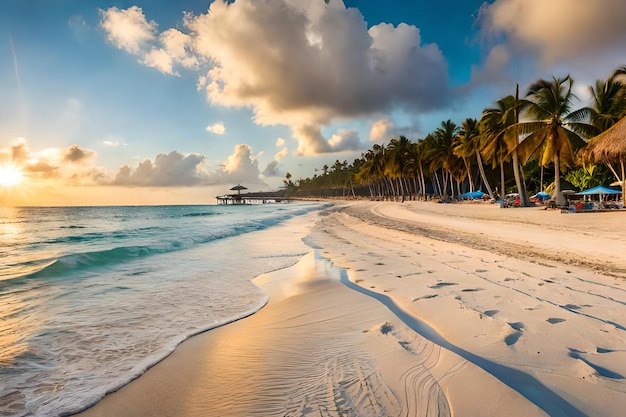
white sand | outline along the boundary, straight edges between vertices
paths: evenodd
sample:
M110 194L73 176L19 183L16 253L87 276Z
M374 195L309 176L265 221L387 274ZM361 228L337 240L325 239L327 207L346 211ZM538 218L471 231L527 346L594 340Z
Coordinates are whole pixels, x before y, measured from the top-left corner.
M319 255L348 271L345 278L359 286L355 290L339 282L342 270L310 253L293 267L254 280L271 294L269 305L251 317L192 338L180 346L175 353L129 385L106 398L84 415L149 416L269 416L273 415L444 416L621 416L626 408L626 260L621 256L626 246L626 213L564 214L536 209L504 209L482 204L439 205L432 203L351 202L338 204L339 209L321 217L306 239ZM290 230L290 237L309 232L311 217L293 220L300 226Z

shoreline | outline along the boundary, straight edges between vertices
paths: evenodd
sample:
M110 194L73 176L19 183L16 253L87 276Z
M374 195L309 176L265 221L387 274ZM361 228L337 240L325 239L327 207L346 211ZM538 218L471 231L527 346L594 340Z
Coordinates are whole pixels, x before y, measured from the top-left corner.
M585 231L585 223L566 214L509 210L446 208L432 203L340 202L324 212L310 228L305 241L326 261L315 261L312 252L292 267L259 277L253 281L271 294L268 305L250 317L194 337L181 344L172 355L123 388L80 415L205 415L211 409L222 415L255 415L250 411L265 406L266 415L312 415L334 403L333 415L358 411L359 415L395 415L399 412L415 412L425 405L438 408L442 415L546 415L547 404L559 399L548 414L617 416L626 405L626 376L625 334L626 299L620 259L614 259L623 238L618 236L626 219L603 219L594 227L606 236L586 236L594 245L567 244L550 250L550 244ZM476 357L530 377L548 389L538 398L527 398L488 371L462 355L415 332L371 296L364 295L339 284L331 264L342 268L351 284L392 300L409 315L425 322L453 346ZM604 241L609 276L589 268L599 249L597 241ZM296 371L302 360L318 357L326 351L324 373L310 363L306 372ZM188 378L191 369L197 377L197 363L213 363L201 378ZM494 228L501 223L521 230L512 237ZM357 366L336 362L348 353L359 358ZM368 408L354 398L367 398L381 408ZM306 392L319 392L320 386L325 387L325 402ZM366 370L371 380L350 374L353 369ZM244 345L257 347L238 356L232 352ZM578 261L575 265L559 262L563 254ZM229 345L231 350L216 351L221 344ZM319 375L314 382L306 378L308 374ZM330 401L339 392L341 402ZM340 390L348 384L356 391ZM344 410L337 404L354 404ZM249 377L258 383L248 386ZM312 310L301 311L303 304Z

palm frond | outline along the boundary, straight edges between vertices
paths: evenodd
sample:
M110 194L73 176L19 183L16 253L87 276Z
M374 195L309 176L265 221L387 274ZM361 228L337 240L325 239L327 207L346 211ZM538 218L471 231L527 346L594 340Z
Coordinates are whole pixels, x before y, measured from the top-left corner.
M590 120L593 112L593 109L589 107L585 107L580 109L579 109L568 114L564 117L564 122L582 122L588 120Z

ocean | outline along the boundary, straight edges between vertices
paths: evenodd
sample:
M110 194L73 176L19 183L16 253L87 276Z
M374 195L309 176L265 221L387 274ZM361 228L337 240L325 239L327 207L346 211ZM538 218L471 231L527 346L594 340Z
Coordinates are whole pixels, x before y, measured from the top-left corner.
M249 206L219 206L44 207L0 208L0 416L56 416L76 413L95 403L106 394L126 384L172 352L179 343L195 334L252 314L267 302L267 295L250 281L255 276L292 265L306 253L306 245L286 233L275 245L256 241L257 234L278 227L289 219L323 209L329 205L312 202L294 202L287 204L272 204Z

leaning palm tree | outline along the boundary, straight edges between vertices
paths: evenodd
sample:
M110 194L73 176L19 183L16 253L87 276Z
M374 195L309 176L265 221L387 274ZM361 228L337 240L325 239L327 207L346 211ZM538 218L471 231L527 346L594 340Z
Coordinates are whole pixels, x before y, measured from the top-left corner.
M554 162L555 185L554 192L556 199L556 205L561 206L566 204L565 196L561 193L560 180L561 169L566 169L574 164L574 152L585 144L583 137L591 137L597 130L593 125L581 122L590 116L586 108L572 112L572 102L575 96L572 90L573 80L569 75L564 78L554 78L550 81L541 79L530 86L527 95L527 114L533 121L518 123L512 127L519 130L522 135L527 135L523 141L518 145L518 151L523 160L527 161L533 158L538 158L541 166L546 166Z
M462 176L468 178L470 192L474 192L474 187L471 169L471 164L470 157L474 157L474 149L472 141L471 133L463 129L463 124L454 138L454 140L452 148L453 154L459 158L463 163L466 173ZM471 119L467 119L462 123L465 123ZM467 135L468 132L471 135Z
M454 149L455 153L463 158L467 166L466 158L473 156L475 156L481 177L483 183L489 195L493 199L494 197L493 192L487 179L485 173L481 155L481 137L479 129L479 124L477 120L472 118L467 118L461 125L461 129L459 132L457 145ZM471 174L468 166L468 175L470 175L470 184L471 182ZM469 191L473 191L472 187Z
M441 126L434 131L431 135L427 136L428 150L428 158L431 162L431 168L436 175L436 170L441 168L443 187L439 184L441 195L447 195L448 181L451 183L453 176L453 168L458 158L452 153L456 135L458 134L459 128L454 122L448 120L444 122L441 122Z
M502 194L506 194L504 175L504 163L512 160L513 170L517 189L522 201L522 205L528 205L528 200L522 178L517 150L518 142L518 132L510 127L517 124L520 111L524 108L525 102L521 101L516 96L510 95L501 99L496 102L496 107L490 108L484 110L480 121L480 128L482 144L482 151L485 156L491 163L493 168L500 165L501 183L501 190Z

